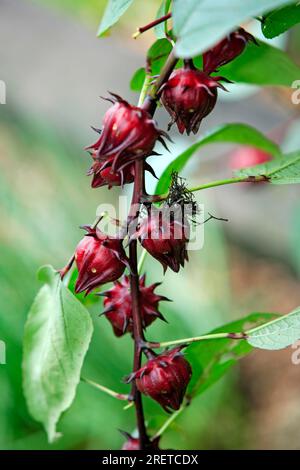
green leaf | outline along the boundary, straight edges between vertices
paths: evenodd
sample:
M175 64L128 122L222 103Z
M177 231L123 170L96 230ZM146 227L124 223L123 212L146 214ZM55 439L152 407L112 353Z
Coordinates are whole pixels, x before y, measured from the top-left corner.
M168 13L170 8L171 2L171 0L163 0L158 10L156 17L156 19L160 18ZM155 34L158 39L161 39L166 37L166 24L164 21L164 23L160 23L160 24L155 26L154 30Z
M55 438L59 436L56 432L56 425L62 413L69 408L74 399L77 386L79 382L82 364L90 342L93 330L92 321L88 312L85 308L61 282L59 276L51 266L44 266L39 273L39 279L45 283L37 295L32 306L25 326L23 358L23 386L28 407L33 418L42 423L48 435L49 442L53 442Z
M165 63L172 49L172 46L168 40L164 38L156 40L149 49L147 53L147 59L150 69L152 75L158 75ZM145 69L140 67L134 74L130 82L130 86L133 91L140 92L142 88L144 82L145 76Z
M97 33L98 37L105 35L109 29L111 27L115 24L126 11L130 6L133 2L133 0L109 0L108 4L105 11Z
M271 39L283 33L288 30L295 25L300 22L300 5L298 1L297 4L288 5L288 6L281 8L275 10L266 15L263 19L262 26L262 32L266 38Z
M246 20L252 17L258 16L275 8L289 3L289 0L245 0L241 1L233 0L198 0L174 0L172 14L175 34L178 38L176 45L176 52L178 57L185 58L193 57L203 52L211 47Z
M188 148L167 166L159 180L156 189L156 194L163 194L168 191L172 172L176 171L180 172L185 166L194 153L201 147L208 144L217 143L236 143L244 145L249 145L260 149L277 157L281 155L279 147L273 142L262 134L257 130L249 125L236 123L221 126L205 135L197 142Z
M250 353L253 349L250 344L243 340L221 339L216 339L191 344L187 349L185 355L189 362L191 363L193 372L191 381L188 388L188 395L192 397L202 393L209 387L219 380L232 366L236 364L238 360ZM210 334L222 332L239 332L244 331L250 327L256 326L275 318L276 314L260 313L254 313L244 318L213 330Z
M283 349L284 348L291 345L299 339L300 339L300 307L289 314L285 315L266 324L247 331L249 337L247 341L251 346L262 349L273 350Z
M145 79L146 74L145 69L144 67L137 69L133 76L132 77L130 83L130 89L135 92L140 92L143 86Z
M275 160L270 161L266 163L247 168L242 169L235 172L236 176L246 177L251 176L266 176L272 184L291 184L300 183L300 151L299 151L281 157Z
M220 68L219 74L235 82L247 83L248 84L268 86L285 86L290 87L292 83L300 77L300 69L289 57L285 52L264 42L257 40L259 46L252 43L248 44L244 52L232 62Z

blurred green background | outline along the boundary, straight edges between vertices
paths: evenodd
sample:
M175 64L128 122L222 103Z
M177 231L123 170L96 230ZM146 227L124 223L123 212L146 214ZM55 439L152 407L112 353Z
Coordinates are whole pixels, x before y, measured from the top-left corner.
M120 403L85 384L80 384L75 402L64 415L58 428L64 436L50 447L41 426L30 418L23 396L21 379L22 337L27 313L37 290L36 271L40 265L50 263L59 268L65 264L81 236L80 225L93 222L98 204L106 202L116 203L119 190L91 189L85 173L90 162L82 148L95 139L89 125L101 126L101 116L108 106L98 98L111 90L133 100L138 100L129 90L129 80L136 68L143 65L143 53L154 38L150 31L137 42L130 39L137 26L148 22L156 13L159 1L138 2L124 17L112 36L103 40L96 39L96 30L104 8L105 0L38 0L2 0L0 7L1 78L7 85L7 105L0 105L0 183L1 210L0 303L0 339L6 342L7 365L0 365L0 449L118 449L124 440L116 429L134 431L134 414L132 408L124 412ZM162 305L161 309L170 325L156 322L149 330L149 339L170 339L198 334L254 311L286 313L300 304L299 278L300 266L300 220L299 187L254 188L246 186L209 191L198 199L209 212L229 218L229 224L210 222L205 227L205 244L202 250L190 254L191 262L179 275L169 272L163 277L161 267L148 258L145 265L148 282L164 281L158 292L172 299L174 303ZM276 352L256 352L244 360L228 376L195 400L162 438L162 447L187 449L272 448L299 448L300 436L300 369L291 363L292 349ZM237 87L227 99L221 94L216 110L203 126L202 132L220 123L240 120L254 125L271 136L289 150L300 147L298 108L291 105L288 91L271 89L261 90ZM122 379L131 369L132 344L130 338L115 339L107 321L100 317L101 300L90 305L95 327L92 343L85 362L83 376L117 390L127 391ZM191 183L230 173L231 146L214 146L197 154L185 173ZM171 153L151 162L158 172L189 143L174 132ZM150 428L155 431L167 417L155 403L145 399ZM296 62L300 41L299 30L295 28L279 45L288 49ZM160 109L158 116L160 126L166 128L167 118ZM152 188L155 183L151 176L147 184Z

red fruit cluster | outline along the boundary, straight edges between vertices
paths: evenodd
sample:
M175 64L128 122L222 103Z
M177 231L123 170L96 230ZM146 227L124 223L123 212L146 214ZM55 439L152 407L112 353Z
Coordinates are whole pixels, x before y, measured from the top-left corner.
M150 213L141 222L138 228L136 236L138 237L141 244L147 251L150 254L162 264L164 271L169 267L175 272L179 272L180 266L184 266L185 261L188 261L188 255L186 247L189 239L189 224L186 218L182 221L182 217L172 217L171 211L158 210L152 209Z
M239 30L233 32L226 37L210 50L203 54L203 71L209 74L215 71L220 67L230 62L240 55L244 50L246 46L249 41L256 43L255 38L249 33L242 28L237 29Z
M102 131L95 129L100 135L97 141L87 148L92 156L93 163L89 173L92 177L92 187L111 186L122 186L135 180L135 163L140 160L144 160L144 170L154 172L145 160L151 155L157 155L153 148L158 140L166 147L163 137L169 137L166 133L158 128L150 113L140 107L133 106L117 95L112 93L111 106L105 114ZM185 60L183 68L173 71L168 80L159 91L163 105L172 117L172 124L176 122L179 132L196 133L203 119L215 108L219 88L226 90L220 82L225 78L209 75L242 53L248 41L255 41L251 35L240 28L203 55L203 70L199 70L194 67L192 60ZM114 282L113 287L101 295L105 296L103 313L111 324L115 335L119 337L127 333L133 333L132 301L129 277L125 275L122 279L118 280L123 274L126 266L131 268L123 246L123 239L106 235L97 228L86 226L87 233L79 243L71 262L60 272L63 278L75 259L78 270L78 277L75 288L76 293L85 291L87 294L97 287L109 282ZM148 209L147 215L138 224L137 229L131 238L136 238L147 251L162 264L164 271L169 268L176 272L188 261L187 246L190 235L189 215L194 215L197 211L196 205L190 193L177 175L172 180L168 198L160 209L155 208L150 210L148 201L143 198L142 189L134 195L143 200ZM144 366L130 375L128 382L135 380L136 389L159 403L165 411L179 410L192 374L191 366L181 352L184 345L157 355L148 348L145 352L148 360ZM139 280L140 309L139 313L144 330L158 318L164 319L159 310L159 302L168 299L155 293L158 283L146 287L144 275ZM140 446L139 439L125 433L126 441L122 450L139 450ZM141 338L135 338L136 350L147 345L144 335L139 331ZM181 212L187 203L192 205L189 214ZM148 445L154 449L158 447L158 438ZM136 254L133 255L132 268L136 267ZM260 155L262 162L266 160L265 156ZM136 220L140 214L138 210Z
M89 172L93 176L92 187L98 187L106 184L110 187L117 186L133 182L134 178L134 162L139 159L144 159L154 153L153 149L157 140L164 144L162 136L168 137L164 131L158 129L155 122L148 112L139 107L133 106L117 95L112 94L114 99L110 100L113 104L106 113L103 120L103 131L95 130L101 134L97 142L87 148L91 153L94 162Z
M268 162L272 159L271 155L259 149L252 147L243 146L234 151L231 156L230 161L230 165L232 169L236 170L261 164Z
M104 305L105 309L103 313L111 324L114 332L117 337L121 336L128 332L133 333L132 306L132 300L130 290L130 281L128 276L124 276L121 280L115 282L113 287L109 290L100 294L105 296ZM158 309L160 300L170 300L163 296L156 295L154 291L160 284L159 282L147 287L145 285L145 275L139 278L141 310L140 310L143 328L145 328L155 321L158 318L164 320L164 318Z
M134 379L137 387L140 392L150 397L159 403L165 411L175 410L179 409L183 400L187 386L191 378L192 372L191 366L183 356L181 352L182 347L178 347L161 354L148 361L145 366L140 369L129 377L129 381Z
M93 289L103 284L117 280L123 273L128 262L121 240L117 238L110 237L102 233L99 229L95 229L86 225L87 234L79 243L75 251L75 259L78 270L78 278L75 287L75 292L78 293L84 291L88 294Z
M221 88L225 90L224 86L220 83L221 77L211 77L205 72L195 69L190 62L185 64L184 68L178 69L172 73L167 83L163 86L162 90L161 101L171 116L172 120L170 125L176 122L178 129L181 134L186 131L188 135L192 132L196 134L203 118L207 116L213 109L216 103L217 97L217 88Z

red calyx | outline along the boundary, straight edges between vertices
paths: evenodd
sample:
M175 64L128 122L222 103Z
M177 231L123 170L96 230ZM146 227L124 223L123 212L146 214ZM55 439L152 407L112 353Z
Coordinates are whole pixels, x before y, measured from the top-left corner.
M203 70L209 74L215 71L220 67L230 62L240 55L244 50L246 46L249 41L256 43L255 38L249 33L242 28L239 28L237 31L233 32L226 37L210 50L203 54Z
M162 210L156 210L152 209L148 216L142 220L136 234L142 246L156 259L163 265L164 273L169 266L175 272L179 272L180 266L184 267L185 261L188 261L188 255L186 247L189 239L189 224L186 219L182 220L182 217L176 218L170 217L170 213Z
M128 184L133 182L135 177L135 165L133 161L123 167L117 170L113 171L112 166L114 157L110 157L106 162L98 162L95 155L97 151L93 151L92 155L95 160L87 175L93 175L92 183L91 184L92 188L102 187L103 186L108 185L108 189L114 186L124 186L124 184ZM149 171L155 178L157 178L153 169L146 161L144 167L145 171Z
M103 313L111 324L114 332L118 338L128 332L133 333L132 306L132 301L130 291L130 282L128 276L124 276L121 280L115 282L114 286L109 290L100 294L106 297L104 301L104 305L105 309ZM145 328L155 321L158 318L164 320L164 318L158 309L159 302L163 300L170 300L165 297L157 295L154 292L155 288L161 284L159 282L147 287L145 285L145 275L139 278L141 305L141 315L143 328Z
M93 188L104 184L115 185L122 185L122 183L132 182L134 177L132 163L139 159L143 159L156 153L152 151L157 140L166 145L162 136L169 137L164 131L158 129L154 120L149 113L141 108L131 105L120 97L112 93L113 99L108 99L114 104L108 110L104 117L102 131L95 129L101 135L96 143L88 147L87 150L91 150L94 163L90 172L94 174ZM109 167L110 171L106 171Z
M124 249L122 245L122 240L103 234L99 229L95 229L86 225L87 234L79 243L75 252L75 259L79 274L75 287L75 292L78 293L84 291L88 294L92 290L97 287L108 282L116 281L123 273L128 262Z
M217 88L225 89L223 85L219 83L220 77L211 77L207 74L194 68L191 62L185 64L184 68L176 70L172 73L169 80L162 88L161 100L164 106L171 116L172 120L169 126L169 129L175 121L179 131L182 135L186 131L188 135L192 132L196 134L203 118L207 116L213 109L216 103L217 97Z
M142 393L149 396L160 404L166 412L179 409L183 400L187 386L191 378L192 372L191 366L183 356L181 352L182 347L178 347L163 353L151 359L140 369L129 377L129 381L135 379L138 390Z
M126 441L122 446L122 450L126 450L132 451L141 450L140 446L139 439L133 437L128 433L124 431L120 431L123 436L125 437ZM150 442L149 443L147 447L148 450L158 450L159 448L159 443L160 437L154 439Z

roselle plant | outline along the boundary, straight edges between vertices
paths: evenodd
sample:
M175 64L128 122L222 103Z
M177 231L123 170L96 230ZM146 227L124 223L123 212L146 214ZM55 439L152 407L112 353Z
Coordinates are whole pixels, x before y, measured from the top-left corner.
M155 195L148 194L145 184L145 171L155 172L146 159L150 156L157 156L156 143L168 147L169 134L156 124L154 117L157 106L162 105L171 117L170 128L174 123L181 134L198 133L202 122L218 105L218 90L226 90L226 83L241 82L263 85L289 86L300 77L300 70L283 52L253 37L244 27L245 20L261 21L263 34L270 39L293 26L289 9L295 9L295 2L268 0L243 0L236 9L236 1L186 0L163 0L157 18L138 29L135 38L153 28L158 38L147 52L146 65L135 73L131 82L132 89L141 93L137 106L112 91L107 98L110 105L103 118L101 129L94 129L98 135L97 141L86 148L91 158L92 188L133 185L131 206L125 224L115 220L118 228L113 236L100 229L105 213L98 217L93 225L82 227L86 231L66 267L57 272L49 266L40 269L39 278L44 284L33 304L25 329L23 370L25 395L31 415L45 426L50 443L57 437L56 426L61 415L72 403L80 379L118 400L122 400L135 409L136 429L122 431L125 438L123 450L158 449L161 437L171 423L199 393L220 378L234 361L220 371L218 366L229 351L238 359L249 353L253 348L276 349L287 347L300 337L300 308L285 316L264 313L254 314L204 335L167 341L147 341L147 332L153 322L163 320L163 302L170 300L156 292L159 283L149 285L142 267L145 256L151 256L161 264L164 272L168 269L178 273L189 259L189 243L191 226L198 223L199 210L194 198L194 192L223 185L236 183L269 184L283 184L300 183L300 151L283 156L279 146L252 127L241 123L225 124L201 137L168 165L158 181ZM134 344L132 371L123 371L129 391L125 394L116 392L103 385L81 377L81 369L92 335L92 322L81 293L89 296L100 295L104 297L102 314L111 325L115 339L129 334ZM193 188L178 175L199 148L210 143L236 143L255 148L268 158L255 160L258 165L238 169L232 178L203 183ZM143 406L143 395L156 401L169 416L161 428L150 434ZM112 27L134 0L110 0L99 30L99 37ZM73 293L70 281L70 273L76 277ZM100 286L113 283L106 291L99 291ZM141 260L137 260L139 244L142 248ZM275 25L269 19L275 13L277 20ZM211 347L205 352L207 341Z

